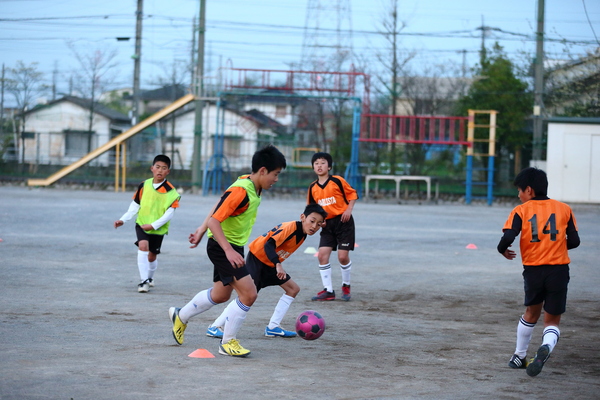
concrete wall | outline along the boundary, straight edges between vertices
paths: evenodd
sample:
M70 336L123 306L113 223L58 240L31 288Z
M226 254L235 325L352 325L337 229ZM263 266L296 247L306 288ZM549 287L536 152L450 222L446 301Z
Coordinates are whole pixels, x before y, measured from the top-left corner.
M548 122L547 171L549 182L549 197L566 202L600 203L600 124L564 123L558 123Z

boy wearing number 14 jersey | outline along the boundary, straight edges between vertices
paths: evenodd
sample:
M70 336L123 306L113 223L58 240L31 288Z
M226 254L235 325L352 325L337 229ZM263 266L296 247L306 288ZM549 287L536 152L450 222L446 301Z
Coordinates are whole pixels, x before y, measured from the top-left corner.
M536 168L526 168L515 177L514 184L518 190L518 196L523 204L514 208L503 227L504 234L498 245L498 250L506 259L513 260L517 254L508 248L520 233L520 248L522 261L524 268L523 272L526 309L518 324L515 354L511 358L508 365L512 368L524 368L529 376L535 376L540 373L560 337L559 325L561 317L566 308L567 288L570 277L568 250L578 247L580 243L575 217L567 204L547 198L548 181L545 172ZM535 325L544 308L544 327L541 345L532 360L527 364L526 357L527 351Z

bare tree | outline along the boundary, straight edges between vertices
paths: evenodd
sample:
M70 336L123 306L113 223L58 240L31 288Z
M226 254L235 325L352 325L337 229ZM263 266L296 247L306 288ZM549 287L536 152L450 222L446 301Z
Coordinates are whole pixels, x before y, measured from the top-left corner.
M561 63L546 71L546 108L549 114L576 117L600 117L600 52L590 53L583 57Z
M391 115L397 115L398 111L398 103L401 93L401 89L399 77L404 75L404 70L416 54L414 51L408 51L400 47L399 33L407 26L406 22L400 20L398 12L398 0L388 0L384 5L384 10L381 19L379 31L387 43L385 50L377 53L376 57L383 69L383 73L377 75L376 77L383 90L376 88L381 94L383 91L390 101L390 111ZM390 145L390 173L395 174L397 159L396 143L392 142Z
M180 96L185 87L189 86L186 80L190 73L190 65L188 62L181 60L174 60L170 65L160 64L163 68L164 74L153 79L154 83L168 90L169 99L173 102ZM170 120L170 138L161 135L161 153L166 153L165 142L170 143L171 158L175 164L175 154L177 151L177 156L181 164L181 158L175 144L176 139L175 137L176 119L174 115L171 115L168 121Z
M89 139L88 140L88 151L91 151L95 108L101 93L107 90L114 80L116 76L116 72L115 68L117 64L115 60L117 53L116 49L108 50L97 49L87 53L79 52L73 44L69 43L68 46L73 52L81 67L73 71L74 83L74 88L77 92L81 93L82 97L90 101L90 106L88 122Z
M7 90L14 96L21 119L21 124L20 128L21 136L21 161L24 162L24 152L25 112L33 103L36 97L42 94L48 88L42 83L44 74L37 69L38 63L30 63L28 67L21 61L17 61L15 68L8 68L9 76L7 83Z
M424 66L420 71L414 71L406 70L404 75L399 78L399 84L402 94L399 105L408 115L427 115L431 116L440 115L448 115L453 112L455 104L463 94L468 86L469 79L465 77L460 77L460 68L451 61L449 61L443 64L429 65Z

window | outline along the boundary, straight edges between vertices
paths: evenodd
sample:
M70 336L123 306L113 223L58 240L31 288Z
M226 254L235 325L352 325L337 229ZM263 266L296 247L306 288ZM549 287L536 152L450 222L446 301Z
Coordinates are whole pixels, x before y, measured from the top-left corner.
M91 133L87 131L74 131L66 130L65 133L65 156L70 157L80 157L85 155L89 152L91 136L93 132Z
M287 106L283 105L276 105L275 118L285 118L287 115Z
M237 158L241 156L241 137L225 137L224 144L224 155L229 158Z

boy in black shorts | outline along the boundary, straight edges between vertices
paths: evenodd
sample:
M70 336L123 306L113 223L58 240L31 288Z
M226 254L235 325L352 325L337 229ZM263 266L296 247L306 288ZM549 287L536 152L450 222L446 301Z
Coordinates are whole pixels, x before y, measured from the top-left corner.
M567 204L547 198L548 181L545 172L536 168L526 168L515 177L514 184L518 190L518 196L523 204L514 208L503 228L504 234L498 245L498 250L506 259L513 260L517 254L509 249L517 235L521 234L520 243L521 256L524 268L525 305L526 309L518 324L515 354L510 358L509 367L518 369L524 368L529 376L535 376L539 374L554 348L560 337L559 322L566 308L567 288L570 277L568 249L577 248L580 243L575 217ZM527 363L526 356L534 328L544 308L544 326L542 343L531 362Z
M151 169L153 177L141 183L133 197L128 210L122 217L113 224L115 229L121 226L127 221L137 215L135 228L137 239L135 243L138 247L138 267L141 281L138 287L138 292L145 293L149 292L149 287L154 286L154 277L157 267L157 256L160 252L164 235L168 234L168 229L175 210L179 205L180 196L171 183L165 179L170 172L171 159L165 155L158 155L154 158Z
M240 345L236 336L246 316L257 296L256 288L244 261L244 249L255 221L262 191L270 188L277 182L279 174L286 166L285 156L275 147L269 145L254 154L252 160L252 174L240 176L226 191L202 224L189 238L192 248L196 247L208 229L207 254L213 265L213 286L196 294L191 301L181 308L171 307L168 312L172 323L172 334L178 345L183 344L185 330L190 319L215 305L228 301L234 288L237 294L236 304L228 309L228 319L218 353L235 357L245 357L251 352Z
M352 263L349 256L349 251L354 250L355 242L355 227L352 213L354 205L358 197L356 190L350 186L343 177L329 174L333 164L331 155L323 152L314 153L311 161L314 170L319 178L308 187L307 204L316 203L322 206L327 213L326 223L321 232L318 254L319 268L324 289L311 299L315 301L326 301L335 300L335 294L332 283L330 259L331 252L337 249L342 277L342 300L349 301L351 297L350 290L350 283Z
M321 206L317 204L308 204L301 215L299 221L284 222L276 226L268 232L255 239L249 246L249 252L246 258L246 266L250 272L256 286L257 292L268 286L280 286L285 292L279 300L264 333L266 337L296 337L296 332L283 329L280 324L300 290L299 286L291 278L282 267L282 263L302 245L308 235L314 235L322 226L327 215ZM217 319L208 327L207 336L219 338L223 335L222 330L227 320L228 307L235 307L233 300Z

